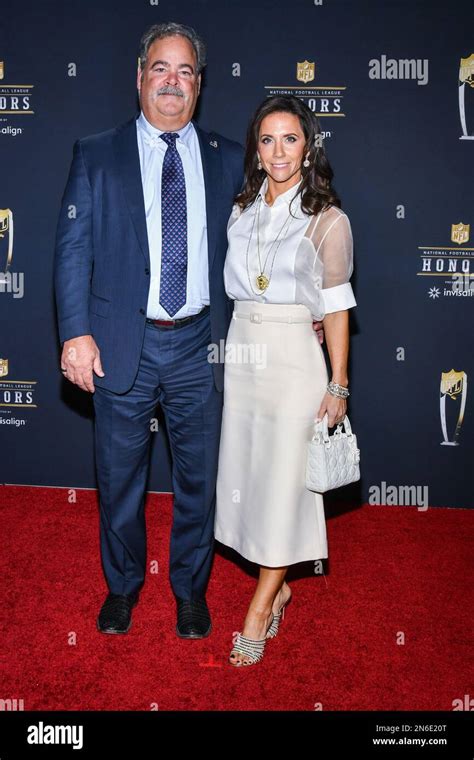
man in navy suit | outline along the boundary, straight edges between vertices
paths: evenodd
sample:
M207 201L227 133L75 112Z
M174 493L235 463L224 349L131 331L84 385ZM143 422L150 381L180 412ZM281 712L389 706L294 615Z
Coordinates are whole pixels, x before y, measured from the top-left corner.
M187 638L202 638L211 632L211 619L204 595L212 561L216 474L222 410L223 365L208 362L208 346L225 339L233 307L224 290L223 268L227 245L226 228L232 204L243 183L243 149L239 144L214 133L205 133L192 119L201 86L201 73L205 63L205 46L192 28L172 23L154 26L142 37L137 82L142 113L118 128L77 141L58 222L55 259L55 287L64 377L93 395L95 412L95 451L100 500L101 557L109 592L96 622L103 633L126 633L146 574L146 538L144 508L152 422L157 404L163 409L172 451L174 510L170 549L170 581L177 600L177 635Z

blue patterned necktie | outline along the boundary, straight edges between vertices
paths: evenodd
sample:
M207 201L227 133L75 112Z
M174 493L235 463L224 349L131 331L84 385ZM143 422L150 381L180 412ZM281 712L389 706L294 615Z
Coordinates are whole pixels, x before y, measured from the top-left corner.
M187 213L185 180L182 162L176 147L177 133L166 132L160 135L168 146L164 158L162 169L161 198L162 228L161 274L160 281L160 304L171 317L186 303L187 262Z

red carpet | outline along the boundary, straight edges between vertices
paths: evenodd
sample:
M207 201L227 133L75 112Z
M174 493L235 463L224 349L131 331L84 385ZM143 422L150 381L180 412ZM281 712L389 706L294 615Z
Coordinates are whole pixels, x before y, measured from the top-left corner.
M95 619L106 593L99 558L97 500L95 491L77 490L77 503L69 503L67 489L0 487L0 501L3 538L1 556L2 599L1 699L23 699L24 710L149 710L157 706L161 710L314 710L320 704L324 710L453 710L452 701L473 693L472 636L473 584L471 574L473 552L474 511L436 508L420 513L416 508L367 506L328 519L330 559L324 576L314 575L311 562L296 567L297 574L289 577L294 596L277 638L269 643L262 663L243 670L226 665L233 632L241 629L255 579L219 545L207 596L215 627L209 639L185 642L175 637L175 606L168 578L168 550L172 497L148 495L148 563L158 562L159 573L149 573L128 636L107 636L97 632ZM401 631L405 637L404 646L396 643Z

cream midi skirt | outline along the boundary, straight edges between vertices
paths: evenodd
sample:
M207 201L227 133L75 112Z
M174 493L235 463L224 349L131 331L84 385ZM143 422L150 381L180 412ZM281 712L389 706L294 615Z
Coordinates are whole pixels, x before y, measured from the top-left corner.
M263 566L276 567L328 557L323 496L305 489L307 442L312 438L314 421L325 393L328 377L324 353L312 325L312 316L307 306L296 304L272 304L253 301L235 301L225 348L224 404L218 467L215 533L216 540L234 549L249 560Z

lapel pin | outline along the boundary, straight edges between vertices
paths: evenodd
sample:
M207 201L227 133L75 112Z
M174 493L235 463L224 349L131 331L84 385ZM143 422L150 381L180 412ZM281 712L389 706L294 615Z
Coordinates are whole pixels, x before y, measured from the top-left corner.
M210 145L215 148L219 147L218 146L218 144L217 140L212 140L211 142L210 140Z

